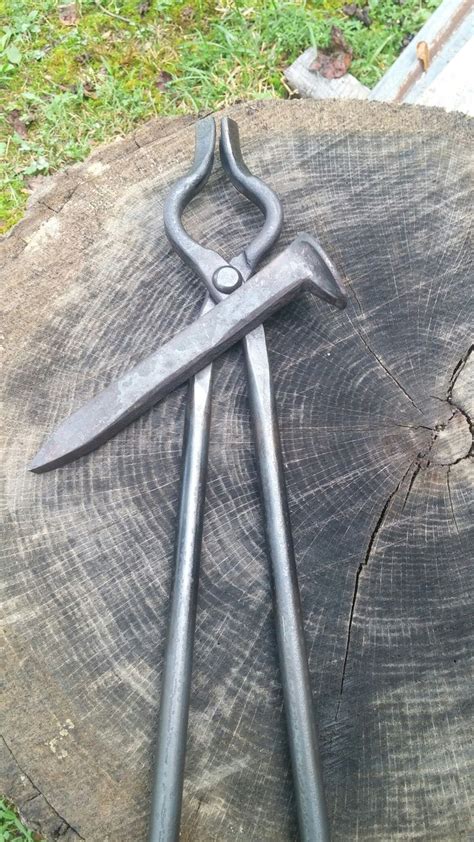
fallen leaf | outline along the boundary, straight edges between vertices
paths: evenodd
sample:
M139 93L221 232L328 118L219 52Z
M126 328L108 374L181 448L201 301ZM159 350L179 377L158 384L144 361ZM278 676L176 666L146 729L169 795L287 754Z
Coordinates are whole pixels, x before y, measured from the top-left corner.
M165 91L169 82L171 82L173 77L168 71L161 70L158 75L155 83L157 88L161 91Z
M14 109L8 112L6 117L7 121L11 127L20 137L25 138L27 137L27 126L21 118L21 113L19 109Z
M362 23L365 27L370 27L372 23L372 20L369 14L368 6L362 8L353 3L350 4L347 4L342 7L343 12L350 17L354 17Z
M186 6L182 8L180 13L180 17L183 21L187 21L191 20L194 16L194 10L192 6Z
M59 19L61 23L65 26L74 26L77 24L78 16L78 12L77 7L75 3L64 5L60 5L58 8Z
M348 44L342 31L339 27L332 26L330 35L331 39L331 47L335 47L346 51L352 53L352 48Z
M97 97L96 88L92 81L86 81L83 85L83 93L85 97L96 99Z
M364 7L364 8L360 10L360 14L357 14L356 17L362 22L364 26L369 27L370 27L372 23L372 19L369 14L368 9L368 7Z
M89 64L93 58L92 53L88 52L84 52L75 56L75 60L78 64L85 65Z
M429 66L430 62L429 46L426 41L421 41L416 44L416 56L421 62L423 66L423 72L426 72Z
M315 72L319 72L322 77L329 79L341 78L347 71L351 63L353 53L352 48L348 45L340 28L333 26L331 30L331 40L329 48L325 50L318 49L317 55L315 61L309 66L309 70Z

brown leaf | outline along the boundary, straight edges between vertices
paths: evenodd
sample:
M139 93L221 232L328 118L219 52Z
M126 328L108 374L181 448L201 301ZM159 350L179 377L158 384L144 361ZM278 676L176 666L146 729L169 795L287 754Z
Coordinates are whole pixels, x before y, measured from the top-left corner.
M331 29L330 40L330 44L331 48L341 49L348 52L352 53L352 48L348 44L341 29L333 25Z
M83 85L83 93L85 97L95 99L97 98L96 87L92 81L87 80Z
M372 19L370 18L369 11L367 6L362 8L353 3L350 4L347 4L342 7L343 12L350 17L354 17L362 23L367 27L370 27L372 23Z
M59 18L60 22L65 26L74 26L77 24L78 16L78 12L77 7L75 3L69 3L71 4L63 5L59 6L58 10Z
M187 21L191 20L194 16L194 10L192 6L186 6L182 8L180 13L180 17L183 21Z
M430 62L430 58L429 47L426 41L421 41L416 44L416 56L421 62L423 66L423 72L426 72L429 66Z
M86 52L76 55L74 60L79 64L84 65L86 65L90 63L93 57L92 53L88 52Z
M20 137L25 138L27 137L27 126L21 118L21 111L17 109L14 109L7 113L6 117L7 121L11 127Z
M158 75L155 83L157 88L161 91L165 91L169 82L171 82L173 77L168 71L161 70Z
M331 42L329 48L325 50L318 49L317 55L315 61L310 65L309 70L319 72L324 78L333 79L342 77L347 71L351 63L353 51L346 41L340 28L333 26L331 30Z

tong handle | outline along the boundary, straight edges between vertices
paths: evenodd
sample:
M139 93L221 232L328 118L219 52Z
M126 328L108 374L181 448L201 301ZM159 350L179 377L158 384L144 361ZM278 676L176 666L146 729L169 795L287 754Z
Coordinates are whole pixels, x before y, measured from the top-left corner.
M283 211L281 203L275 192L259 178L250 172L243 159L240 143L239 131L237 123L229 117L224 117L221 122L220 149L221 162L234 187L261 210L265 218L263 226L252 241L243 251L243 256L249 271L253 272L257 265L270 250L279 237L283 223ZM233 263L240 263L238 257Z
M194 240L184 228L181 217L186 207L205 185L211 173L213 164L216 135L215 121L211 116L197 122L195 129L195 153L193 165L189 172L177 180L168 193L164 205L164 229L172 246L182 259L198 276L206 285L213 298L220 300L221 296L217 292L213 283L213 276L226 262L214 251L203 246Z
M195 132L195 155L192 169L177 181L167 195L164 207L164 228L170 243L186 264L192 269L204 283L215 303L221 301L238 287L256 268L260 260L267 254L278 238L282 228L283 214L281 203L272 189L249 171L243 160L237 123L229 118L223 118L221 126L220 153L222 163L234 187L260 208L264 216L264 224L250 244L235 258L229 263L214 251L203 246L192 238L185 229L181 217L187 205L206 184L213 166L216 132L215 121L211 116L197 122Z

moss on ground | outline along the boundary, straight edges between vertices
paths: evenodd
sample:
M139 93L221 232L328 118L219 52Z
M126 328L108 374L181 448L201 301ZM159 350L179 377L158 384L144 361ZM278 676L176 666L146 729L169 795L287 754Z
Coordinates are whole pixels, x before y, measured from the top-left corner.
M283 78L283 69L310 45L327 46L332 25L340 27L354 52L350 71L364 84L373 87L409 39L423 24L441 0L358 0L361 8L366 5L372 22L369 28L343 12L344 0L256 0L252 5L236 0L81 0L75 4L65 0L62 6L53 0L0 0L0 232L8 229L24 214L31 177L54 171L65 164L85 159L92 146L126 134L150 116L210 111L239 100L289 96ZM0 801L0 842L40 839L25 827L8 801Z
M236 0L81 0L75 5L66 0L62 7L54 0L0 0L0 177L2 184L0 199L0 230L5 230L23 215L32 176L52 172L65 164L85 159L92 146L125 134L150 116L209 111L239 100L289 96L281 72L306 46L327 44L332 24L340 27L355 53L350 71L363 83L372 86L396 57L409 36L419 29L440 0L368 0L370 28L342 11L343 0L256 0L252 5Z

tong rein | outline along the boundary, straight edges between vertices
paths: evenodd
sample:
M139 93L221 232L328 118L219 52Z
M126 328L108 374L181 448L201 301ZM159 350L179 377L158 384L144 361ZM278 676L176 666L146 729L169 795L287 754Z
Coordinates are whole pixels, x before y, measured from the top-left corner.
M266 536L271 565L277 642L301 842L327 842L329 832L300 601L272 379L267 350L264 327L260 325L241 339L243 343ZM161 697L149 842L177 842L179 836L193 652L212 398L212 368L211 364L193 377L189 384L184 440L182 478L175 555L175 569ZM177 181L167 197L164 212L165 229L172 246L207 286L208 293L202 309L206 312L249 278L277 240L281 230L283 215L279 199L269 187L249 172L242 158L237 124L228 118L221 120L220 159L235 188L258 206L264 215L264 224L250 244L238 255L228 262L192 239L182 225L181 215L188 203L204 186L212 170L215 142L215 125L213 117L197 122L195 160L189 173Z

